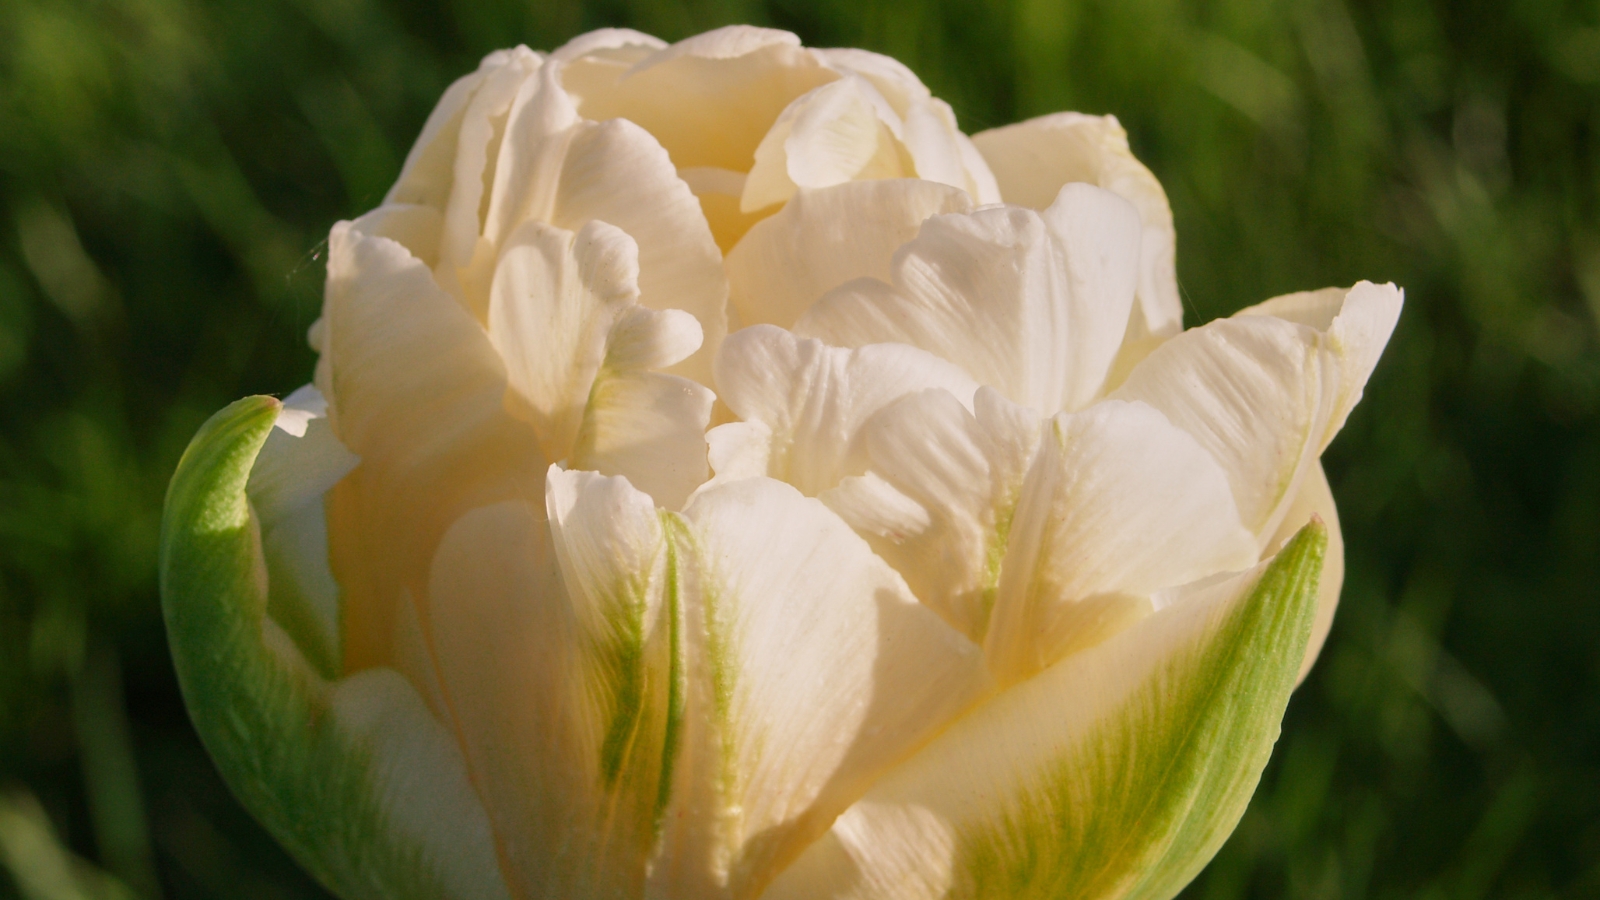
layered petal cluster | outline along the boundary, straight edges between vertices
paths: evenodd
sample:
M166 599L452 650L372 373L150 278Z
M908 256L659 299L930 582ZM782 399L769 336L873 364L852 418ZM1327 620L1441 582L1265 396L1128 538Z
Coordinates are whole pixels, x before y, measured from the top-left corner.
M547 55L520 48L492 54L445 93L382 206L332 230L314 383L287 398L242 400L207 423L175 475L163 528L162 585L175 659L196 725L236 792L310 870L346 898L1171 897L1206 863L1236 822L1268 757L1289 692L1319 652L1343 572L1337 515L1318 459L1356 404L1401 311L1399 290L1371 284L1281 297L1183 332L1171 210L1114 118L1064 113L965 137L950 109L898 62L866 51L805 49L788 33L738 26L668 45L634 31L594 31Z

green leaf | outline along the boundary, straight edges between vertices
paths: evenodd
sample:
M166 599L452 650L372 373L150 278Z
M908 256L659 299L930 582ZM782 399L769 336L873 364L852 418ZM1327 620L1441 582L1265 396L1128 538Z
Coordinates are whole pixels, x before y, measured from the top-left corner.
M237 401L212 417L190 443L169 486L161 532L160 576L163 607L177 674L195 727L224 777L246 807L327 887L349 900L416 898L507 898L487 822L455 744L410 684L393 669L369 669L331 682L317 673L285 631L268 616L268 576L261 549L260 530L245 491L251 468L276 419L281 404L268 396Z

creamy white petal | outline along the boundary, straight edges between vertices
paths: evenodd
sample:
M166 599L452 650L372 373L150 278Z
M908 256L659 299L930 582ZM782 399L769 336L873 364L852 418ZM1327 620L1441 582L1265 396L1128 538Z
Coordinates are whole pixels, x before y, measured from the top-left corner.
M1223 470L1194 439L1145 404L1105 401L1076 414L1059 414L1045 430L1039 450L1023 484L1011 526L985 646L991 670L1004 685L1017 682L1077 650L1105 639L1150 610L1148 595L1221 572L1245 568L1256 561L1256 543L1241 523Z
M709 464L719 482L743 478L767 476L772 440L772 430L761 421L727 423L711 429L706 434Z
M326 403L314 387L307 385L286 398L275 427L266 440L250 472L247 492L260 528L261 546L270 585L268 614L291 636L306 658L325 678L338 677L341 660L339 625L340 589L330 569L324 494L360 462L337 439L325 414Z
M1330 287L1318 290L1297 292L1278 296L1238 311L1235 316L1271 316L1300 324L1325 333L1337 317L1351 288Z
M820 188L855 180L913 177L918 173L900 137L903 127L879 92L865 79L848 75L811 91L789 104L758 145L741 200L741 211L752 212L786 201L799 187Z
M709 389L689 379L653 372L607 370L594 384L580 434L571 459L571 466L626 477L662 507L679 510L694 490L708 478L708 464L705 434L715 397Z
M662 592L651 585L663 576L655 570L664 562L665 534L651 497L633 487L626 478L605 476L594 472L564 470L552 466L547 483L546 504L556 555L578 625L586 639L603 648L611 641L638 645L658 626L662 610ZM620 661L618 665L631 665L633 661Z
M703 342L703 332L696 318L681 310L658 311L640 307L631 307L618 317L607 336L606 367L620 371L668 368L697 351Z
M323 494L360 462L358 458L342 445L334 434L327 418L327 402L314 385L304 385L283 400L274 429L266 440L251 470L248 489L252 507L263 524L270 524L308 505L320 504Z
M670 637L661 626L664 548L654 508L621 480L551 469L548 493L551 521L528 503L508 502L472 511L451 528L434 560L430 589L430 622L443 683L474 778L493 822L500 855L515 896L638 897L657 818L664 749L671 711Z
M1364 387L1395 328L1403 305L1403 292L1392 284L1378 285L1363 281L1348 290L1335 288L1280 296L1241 311L1237 315L1268 315L1299 323L1324 333L1326 344L1339 360L1342 375L1339 397L1321 450L1343 426L1350 412L1361 398Z
M444 219L442 211L434 206L416 204L388 203L363 215L356 220L356 230L371 236L390 238L401 244L413 255L430 268L437 264Z
M450 194L444 209L444 225L440 257L445 263L460 268L468 265L475 255L484 224L485 194L495 183L496 169L512 104L525 82L536 79L544 61L523 46L512 50L503 64L486 72L483 82L462 112L453 158Z
M890 56L858 48L821 48L813 51L818 57L835 70L860 76L867 80L877 89L896 115L904 117L917 101L931 98L932 94L909 67Z
M915 101L902 116L904 123L903 141L912 159L918 177L958 187L976 196L976 187L965 169L960 147L954 138L958 133L954 112L945 101L932 98Z
M648 54L669 46L659 38L628 28L601 28L578 35L551 53L551 58L565 64L608 51L627 49Z
M438 538L461 513L531 483L536 492L545 466L530 428L505 412L506 377L500 357L477 321L435 283L428 268L393 240L363 235L352 223L340 223L329 236L329 273L322 320L323 354L318 369L318 387L327 399L336 436L361 462L329 495L329 534L334 573L344 591L343 622L345 663L350 670L388 663L395 603L403 586L418 598L426 594L426 568Z
M678 174L697 196L705 192L711 192L732 195L736 197L742 193L747 176L743 172L717 167L702 166L679 168Z
M640 304L658 310L681 309L695 316L703 329L706 349L679 364L673 371L709 385L712 350L726 331L727 284L721 268L721 257L697 200L682 181L661 147L647 132L628 121L609 121L584 130L572 141L552 222L570 227L598 218L626 231L638 243Z
M800 47L800 40L795 34L781 30L745 25L730 25L698 34L672 44L638 66L641 71L684 57L712 60L734 59L771 47Z
M678 310L659 312L637 306L638 249L630 237L611 225L593 219L576 235L532 220L519 229L503 255L491 295L489 335L506 360L513 394L508 403L536 427L545 458L567 460L575 467L626 476L663 505L676 509L707 476L704 434L714 397L706 387L687 379L647 371L676 364L700 347L702 330L693 316Z
M963 191L916 178L849 182L824 189L800 189L779 212L755 224L727 256L725 265L730 287L730 302L746 326L765 323L788 327L829 290L857 278L868 277L889 281L894 251L914 239L922 223L932 215L968 211L973 203Z
M1118 198L1090 186L1071 186L1045 216L1019 207L981 209L969 214L936 216L925 221L916 239L896 253L892 286L866 278L841 286L824 297L797 322L795 331L842 347L893 341L917 346L960 365L980 382L996 388L1013 401L1047 414L1081 405L1097 393L1119 345L1132 299L1132 274L1137 260L1137 224L1134 211ZM1063 236L1082 242L1069 246Z
M679 167L678 175L697 196L710 193L729 195L736 198L742 194L748 176L745 172L713 166Z
M910 581L927 581L920 576L924 569L906 565L901 557L913 555L901 549L902 544L916 542L935 527L935 520L928 508L876 473L869 470L866 474L844 477L836 486L818 494L818 498L837 514L871 545L876 553ZM972 634L961 620L953 618L939 603L940 598L935 591L931 598L913 585L912 589L924 602L937 611L955 628L971 638Z
M505 126L506 138L499 146L499 156L494 172L482 233L491 248L501 249L510 235L531 218L575 230L582 226L551 222L556 210L562 172L572 140L584 124L571 97L561 87L561 67L553 63L545 65L535 76L524 80L509 108Z
M832 68L845 75L858 77L870 84L882 101L886 114L904 124L920 104L932 100L932 94L909 67L889 56L856 48L829 48L812 51ZM960 187L959 183L945 182Z
M1015 406L988 387L978 389L971 412L946 391L930 390L908 395L874 416L864 430L871 468L866 477L849 479L821 496L905 578L915 594L956 629L976 641L983 641L1000 576L1000 569L1022 483L1039 438L1038 414Z
M972 139L965 134L957 132L956 143L972 186L969 191L978 205L990 205L1004 202L996 179L983 156Z
M460 144L460 133L467 109L490 78L509 68L525 68L530 60L538 63L540 56L524 47L494 51L484 58L476 71L453 82L431 112L419 137L409 152L399 177L384 199L384 204L413 204L430 206L442 212L448 203L454 181L454 163Z
M613 50L576 59L566 66L565 84L585 118L598 121L624 117L652 133L679 167L713 166L743 173L749 170L757 144L790 101L817 86L839 77L787 32L731 25L636 57Z
M864 473L867 461L860 429L873 414L903 394L932 387L943 388L968 401L978 386L956 366L913 347L886 344L844 349L805 339L776 327L763 325L742 330L725 340L718 356L716 372L720 398L742 419L763 422L771 431L767 474L792 484L810 497L835 485L844 476Z
M982 132L972 139L990 166L1004 201L1042 209L1052 202L1064 183L1084 182L1104 187L1135 204L1143 221L1138 299L1142 314L1135 335L1171 336L1181 330L1182 306L1176 283L1174 251L1175 241L1171 210L1158 180L1130 151L1126 133L1114 116L1091 116L1065 111Z
M509 238L494 277L488 313L488 336L505 362L508 379L518 401L513 407L536 427L546 459L564 459L573 447L594 381L605 361L607 337L614 323L638 298L637 280L639 269L637 244L623 231L601 222L591 222L578 235L538 221L528 221Z
M921 900L1037 896L1105 900L1174 896L1210 858L1240 817L1272 748L1309 630L1320 545L1315 532L1299 539L1270 566L1197 590L1104 643L1069 658L1005 692L954 724L918 754L883 777L770 886L764 900Z
M908 67L888 56L855 48L817 49L815 54L836 70L866 78L886 101L902 124L900 135L913 161L916 177L953 186L967 192L977 204L998 203L1001 199L992 174L982 157L959 130L953 112L946 102L936 99Z
M525 86L512 112L485 230L486 240L495 247L530 219L575 232L598 220L625 231L638 245L638 286L641 304L657 310L680 309L696 316L711 347L726 330L727 283L721 269L721 254L697 200L659 143L639 125L619 119L600 122L582 121L572 100L559 85L560 63L553 63ZM680 362L677 372L705 383L710 379L710 350Z
M697 622L691 620L691 683L682 758L657 869L657 887L665 897L753 896L885 770L912 752L991 689L977 649L915 600L899 577L822 504L772 480L756 477L701 491L684 514L700 579Z
M599 778L597 755L579 752L580 728L571 720L581 701L569 675L577 667L577 626L560 577L547 523L525 502L511 501L469 512L449 530L432 562L426 618L441 682L454 716L453 724L495 831L498 852L515 896L540 896L543 878L560 877L556 861L563 854L580 856L588 850L592 835L582 826Z
M335 683L328 695L326 712L333 730L345 733L356 754L365 758L367 774L382 805L383 822L401 842L433 850L429 863L438 867L456 896L506 899L510 896L496 857L494 834L482 803L471 782L462 752L445 726L436 719L409 682L393 669L377 668L356 673ZM329 777L329 772L310 772L307 778Z
M1071 296L1066 325L1073 342L1069 352L1067 383L1071 385L1062 408L1077 409L1099 395L1124 338L1137 285L1139 252L1138 222L1130 205L1115 194L1083 184L1065 184L1053 203L1043 211L1043 219L1060 240L1066 254L1066 274Z
M439 721L446 723L453 722L453 716L443 688L437 663L423 617L428 614L420 600L407 588L402 588L394 616L393 643L394 668L407 678Z
M1138 365L1112 397L1142 401L1160 410L1175 424L1192 435L1226 470L1242 520L1263 544L1276 531L1309 466L1314 463L1324 445L1342 388L1340 363L1312 328L1269 316L1243 316L1213 322L1168 340Z
M679 168L679 174L690 187L698 200L718 247L725 255L730 253L753 226L763 220L767 211L744 213L739 206L744 191L745 173L713 167ZM736 318L737 311L729 309L730 322Z

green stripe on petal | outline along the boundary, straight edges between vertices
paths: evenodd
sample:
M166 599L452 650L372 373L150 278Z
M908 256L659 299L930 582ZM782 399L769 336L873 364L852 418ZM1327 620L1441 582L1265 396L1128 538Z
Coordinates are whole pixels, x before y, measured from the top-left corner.
M773 884L767 900L786 898L1070 898L1074 900L1165 900L1177 894L1211 858L1242 815L1271 751L1312 627L1327 532L1313 521L1270 562L1253 572L1174 593L1164 609L1096 647L1068 658L977 709L897 770L890 772Z
M194 725L227 782L244 804L323 883L346 899L507 898L483 810L469 784L459 752L410 684L391 669L371 669L332 683L316 672L286 633L268 617L268 578L257 524L245 492L252 466L277 417L281 405L270 397L253 397L236 402L212 417L190 443L168 490L161 535L160 574L164 611L176 670Z
M699 491L682 514L679 552L690 564L688 707L675 788L646 896L680 898L756 897L767 881L800 852L877 779L993 690L979 648L918 602L898 575L821 502L771 478L748 478Z

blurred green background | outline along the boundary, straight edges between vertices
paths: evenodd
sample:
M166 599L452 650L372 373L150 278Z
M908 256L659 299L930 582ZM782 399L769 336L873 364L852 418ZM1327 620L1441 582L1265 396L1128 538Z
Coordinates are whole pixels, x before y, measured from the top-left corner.
M163 641L154 567L161 494L184 444L207 415L241 394L287 392L308 379L313 360L303 335L319 310L324 235L332 222L376 205L442 87L492 49L520 42L547 49L590 27L627 24L672 39L735 20L790 28L811 45L865 46L905 60L956 109L968 132L1059 109L1117 113L1172 199L1190 325L1278 293L1370 278L1406 287L1407 311L1362 404L1326 457L1350 548L1343 606L1322 661L1292 702L1278 750L1241 828L1185 898L1600 898L1600 199L1600 3L1557 0L1196 0L896 0L616 0L588 3L367 0L6 0L0 7L0 897L294 898L323 896L231 800L189 728Z

